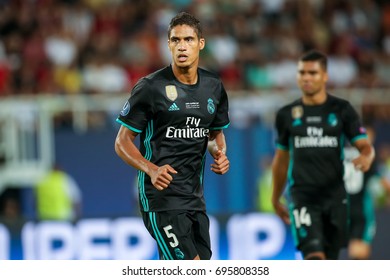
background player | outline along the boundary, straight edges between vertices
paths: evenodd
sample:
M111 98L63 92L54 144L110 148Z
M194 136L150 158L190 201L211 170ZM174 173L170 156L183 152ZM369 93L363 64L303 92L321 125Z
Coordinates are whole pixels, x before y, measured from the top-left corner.
M272 200L276 213L287 223L291 223L297 249L301 251L305 259L337 259L341 248L345 246L347 241L347 199L343 178L343 164L342 157L344 134L359 151L359 156L352 161L355 167L364 172L369 169L374 157L374 150L368 141L364 128L360 124L359 117L348 101L337 98L327 93L326 88L326 83L328 79L327 68L327 57L320 52L313 50L303 55L298 63L297 82L302 94L301 98L285 106L278 111L276 116L277 148L273 162L273 193ZM280 200L288 177L289 206L290 214Z
M370 188L374 187L374 184L378 184L383 188L385 193L390 193L390 182L384 175L380 174L379 168L376 160L374 160L369 170L364 173L359 170L355 169L352 160L358 155L358 151L353 147L348 146L344 148L345 158L344 162L345 170L344 177L346 189L349 195L350 213L350 231L348 249L348 257L351 259L369 259L371 254L371 245L376 233L375 204L373 192ZM375 137L375 132L373 127L370 126L366 128L368 138L374 145Z
M189 13L180 13L171 20L168 31L168 46L172 56L172 64L140 80L135 86L128 101L124 106L117 120L121 125L115 143L115 151L125 162L139 170L138 181L140 206L146 228L157 242L161 259L210 259L211 255L209 231L209 220L207 216L203 188L203 176L207 146L215 160L210 169L218 174L225 174L229 168L229 161L226 155L226 144L222 129L229 126L227 94L219 78L214 74L198 67L200 50L204 49L205 43L199 21ZM139 150L135 145L133 140L140 134L141 145Z

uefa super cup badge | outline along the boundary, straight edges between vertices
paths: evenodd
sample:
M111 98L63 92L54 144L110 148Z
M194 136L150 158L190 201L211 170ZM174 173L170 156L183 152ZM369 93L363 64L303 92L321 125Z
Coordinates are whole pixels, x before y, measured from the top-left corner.
M302 121L301 119L303 115L303 107L299 105L300 106L294 106L291 111L293 121L292 123L293 127L302 125Z
M303 107L299 105L300 106L295 106L293 107L291 112L293 120L294 119L298 119L302 118L303 114Z
M126 101L126 102L123 107L120 113L120 115L125 116L129 113L130 109L130 105L129 101Z
M166 95L169 100L174 101L177 99L178 95L176 87L173 85L167 85L165 88Z

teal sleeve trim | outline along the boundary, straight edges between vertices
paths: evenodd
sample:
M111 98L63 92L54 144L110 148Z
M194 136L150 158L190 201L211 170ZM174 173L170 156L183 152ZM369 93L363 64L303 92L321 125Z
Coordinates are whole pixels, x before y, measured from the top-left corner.
M365 135L359 135L353 138L351 141L352 144L358 140L363 139L368 139L367 135L363 134Z
M288 151L288 147L282 145L278 143L276 145L277 150L278 149L279 149L283 150Z
M138 129L137 129L125 123L118 118L117 117L116 122L117 122L129 129L137 133L141 133L143 131Z
M230 124L230 121L227 125L219 127L213 127L209 129L211 130L220 130L228 128Z

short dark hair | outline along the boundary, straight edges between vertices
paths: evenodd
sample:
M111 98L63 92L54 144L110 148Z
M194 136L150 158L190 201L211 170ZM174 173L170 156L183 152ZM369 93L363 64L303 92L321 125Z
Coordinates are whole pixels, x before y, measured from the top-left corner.
M324 53L317 50L310 50L302 55L300 59L300 61L304 62L307 61L318 61L324 70L327 71L327 63L328 65L327 57Z
M197 34L198 38L203 38L202 32L202 28L198 19L192 15L186 12L181 12L171 19L168 29L168 39L169 39L171 31L175 26L182 25L187 25L193 28Z

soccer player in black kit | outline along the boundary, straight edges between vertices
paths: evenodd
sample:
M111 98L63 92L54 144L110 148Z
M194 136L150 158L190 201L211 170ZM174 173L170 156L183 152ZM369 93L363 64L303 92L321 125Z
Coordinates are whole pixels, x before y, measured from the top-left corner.
M168 46L172 56L172 64L140 79L134 87L117 120L121 125L115 143L115 151L125 162L138 170L138 184L140 208L146 228L157 242L160 258L165 260L196 259L210 259L212 255L209 232L209 220L207 215L203 187L203 178L207 149L214 159L210 169L217 174L225 174L229 169L230 164L226 154L226 145L223 129L229 127L228 106L228 96L221 81L215 74L198 67L200 51L204 48L205 44L199 20L190 14L184 12L178 14L171 20L168 30ZM135 147L134 140L140 133L140 148Z
M364 173L354 168L350 160L356 157L357 151L354 147L344 147L344 169L345 167L344 179L347 192L349 195L349 201L350 209L349 222L350 231L348 249L348 258L358 260L365 260L370 259L372 242L375 237L376 231L375 203L375 199L372 194L373 182L377 182L383 189L385 193L390 194L390 182L379 167L378 162L374 159L369 170ZM373 146L375 139L375 129L371 126L366 126L366 131L368 138Z
M366 173L374 158L374 150L368 139L358 115L348 101L338 98L327 93L326 88L327 76L327 57L323 53L313 50L302 56L298 62L297 77L297 83L302 93L302 97L278 110L275 123L277 134L277 147L273 161L273 189L272 202L276 212L286 223L291 225L296 247L302 254L304 259L338 259L340 250L347 245L348 235L348 213L347 196L343 179L343 147L346 139L359 150L359 156L353 160L354 167ZM289 211L280 201L285 188L286 182L289 201Z

